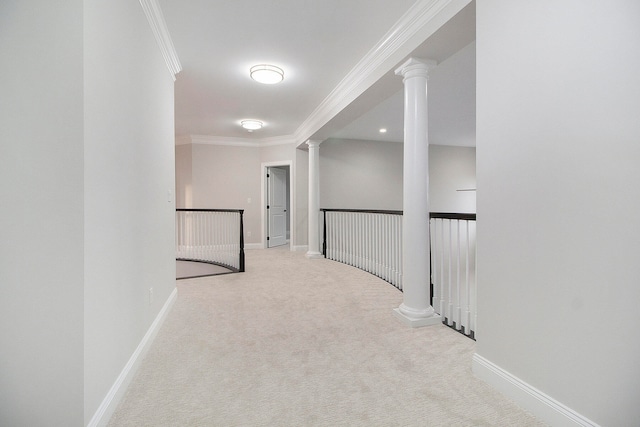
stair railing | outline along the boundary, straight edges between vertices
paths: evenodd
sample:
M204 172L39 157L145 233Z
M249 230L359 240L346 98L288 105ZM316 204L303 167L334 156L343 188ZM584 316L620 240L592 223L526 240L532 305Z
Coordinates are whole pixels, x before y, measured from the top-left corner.
M445 324L473 338L476 330L476 232L476 214L446 213L430 213L430 239L432 298L432 305L437 313L443 317Z
M221 209L181 209L176 209L176 260L202 262L222 266L234 272L245 272L245 265L243 221L243 210Z
M402 291L402 211L339 209L320 209L323 213L323 254L326 258L341 262L361 269L381 278Z
M433 212L430 216L430 260L424 260L431 263L431 304L437 313L443 317L444 323L472 338L475 334L476 316L476 285L475 276L476 258L475 253L476 214L447 213ZM354 266L377 276L402 290L402 211L346 209L320 209L323 215L323 236L322 253L326 258Z

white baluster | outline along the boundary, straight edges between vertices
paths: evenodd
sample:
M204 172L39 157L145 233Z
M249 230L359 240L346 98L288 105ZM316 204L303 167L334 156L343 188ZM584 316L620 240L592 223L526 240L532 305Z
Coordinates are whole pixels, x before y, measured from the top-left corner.
M369 231L367 227L371 225L371 214L364 213L360 215L363 221L362 234L361 238L362 242L361 248L362 248L363 267L366 269L368 264L372 261L370 258L371 254L369 252L371 240L371 236L369 235ZM367 270L371 272L371 269Z
M359 213L355 213L354 216L356 224L356 232L354 244L356 257L355 260L357 268L362 268L363 264L363 242L364 234L362 229L363 225L364 215Z
M438 282L439 283L438 277L438 273L437 263L438 259L437 254L437 239L436 220L430 218L429 223L430 247L431 267L431 278L433 285L433 292L432 296L434 302L439 300ZM434 309L439 315L438 309L439 309L437 305L434 305Z
M471 296L470 273L470 234L469 230L471 221L467 220L466 223L466 246L465 250L466 254L465 265L465 272L466 294L466 301L465 324L465 334L470 335L471 318L471 314L470 310L471 304Z
M388 215L380 214L375 214L374 217L376 233L375 241L375 245L374 247L377 254L376 256L378 268L378 276L382 278L386 277L386 266L385 253L384 242L386 237L385 222L385 217Z
M387 280L390 280L391 264L390 253L389 249L391 246L391 237L390 222L389 222L393 215L385 215L383 218L384 238L382 242L383 251L384 257L384 273Z
M344 238L343 231L344 227L343 220L343 213L341 212L336 213L337 219L336 229L338 236L337 248L338 252L335 258L337 261L344 262L343 252Z

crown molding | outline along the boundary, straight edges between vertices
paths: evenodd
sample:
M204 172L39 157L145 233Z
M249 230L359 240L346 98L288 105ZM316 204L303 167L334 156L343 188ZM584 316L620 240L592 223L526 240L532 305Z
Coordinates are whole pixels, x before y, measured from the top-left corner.
M189 136L176 137L176 145L189 144L187 143L198 144L224 146L247 147L252 147L257 148L293 144L297 141L293 136L281 136L259 139L238 138L230 137L222 137L207 135L189 135Z
M284 136L280 136L265 138L260 140L259 143L261 147L265 147L282 145L295 144L296 139L294 135L286 135Z
M373 84L414 50L446 22L472 1L470 0L418 0L383 37L356 65L299 127L294 134L296 143L300 146L316 132Z
M181 65L165 22L163 14L157 0L139 0L149 23L170 73L175 82L176 74L182 70Z
M222 137L206 135L190 135L190 142L193 144L212 145L223 146L246 147L259 147L259 143L255 140L243 138L226 137Z

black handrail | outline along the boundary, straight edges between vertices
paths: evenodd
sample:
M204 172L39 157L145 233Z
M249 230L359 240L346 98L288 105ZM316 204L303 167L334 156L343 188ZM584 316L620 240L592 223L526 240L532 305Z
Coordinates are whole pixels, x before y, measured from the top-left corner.
M452 213L434 212L430 212L430 218L435 219L435 218L442 219L452 219L465 220L476 221L476 213Z
M327 212L337 212L360 213L376 213L383 214L400 215L404 214L402 210L381 210L359 209L335 209L321 208L320 211Z
M176 211L180 211L201 212L237 212L241 214L243 214L244 210L242 209L202 209L182 208L176 208Z
M383 210L361 209L347 209L325 208L321 208L320 211L323 212L323 234L322 253L325 258L326 256L327 241L326 218L326 212L364 213L384 214L395 215L403 215L403 210ZM476 213L458 213L436 212L429 212L429 219L452 219L476 221Z
M384 210L362 209L348 209L326 208L321 208L320 211L325 212L336 212L359 213L373 213L382 214L399 215L403 215L403 210ZM444 218L449 219L472 220L476 220L476 213L459 213L437 212L430 212L430 218Z

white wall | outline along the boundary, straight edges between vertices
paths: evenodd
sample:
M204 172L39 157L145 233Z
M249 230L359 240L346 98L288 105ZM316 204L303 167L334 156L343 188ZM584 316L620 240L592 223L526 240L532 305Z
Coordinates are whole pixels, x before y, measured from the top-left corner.
M192 144L192 168L193 208L216 209L244 209L244 221L245 243L260 243L260 214L261 210L260 173L260 158L258 148L201 144Z
M476 191L459 191L463 190L472 190L476 188L476 152L475 147L460 147L436 145L429 145L429 197L430 211L435 212L476 213Z
M3 199L0 219L0 426L83 425L83 138L82 1L51 2L34 0L30 2L4 1L0 4L0 56L5 59L0 83L0 193Z
M582 415L603 426L636 426L640 417L640 340L636 339L640 323L639 248L640 236L640 200L638 186L640 179L640 32L638 24L640 5L637 1L594 2L572 1L518 2L494 0L477 3L477 167L478 189L478 354Z
M0 368L0 425L81 426L90 420L174 287L173 201L168 202L167 191L173 189L173 83L139 4L120 0L116 2L3 2L0 11L0 56L12 59L0 80L0 189L7 206L1 212L0 260L0 346L2 353ZM149 306L147 289L153 285L155 302Z
M173 81L139 2L105 0L84 4L84 44L85 134L84 155L85 196L84 212L85 268L84 308L85 316L84 376L85 392L85 423L89 421L160 311L175 286L174 187L174 140ZM153 288L153 299L150 303L150 288Z
M403 144L374 141L344 140L330 139L320 145L320 188L321 207L328 208L402 210L403 162ZM436 212L475 212L475 192L461 192L456 190L475 188L475 148L434 145L429 146L430 189L430 210Z
M320 144L320 207L326 208L371 209L402 210L402 154L403 144L388 142L330 139Z
M176 197L176 208L192 208L192 147L190 143L188 144L176 145L175 149L176 165L176 187L175 191Z

